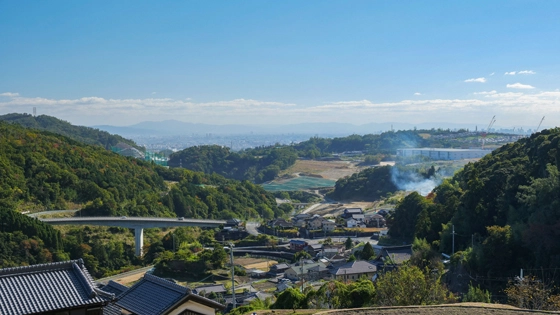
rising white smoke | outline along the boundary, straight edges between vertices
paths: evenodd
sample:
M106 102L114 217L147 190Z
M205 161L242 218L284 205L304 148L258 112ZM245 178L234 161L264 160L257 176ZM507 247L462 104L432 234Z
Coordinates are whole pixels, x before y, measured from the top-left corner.
M397 167L391 167L391 178L392 182L396 185L399 190L411 191L415 191L424 196L428 195L434 188L442 182L443 178L436 175L432 177L427 179L422 176L415 171L411 170L402 171Z

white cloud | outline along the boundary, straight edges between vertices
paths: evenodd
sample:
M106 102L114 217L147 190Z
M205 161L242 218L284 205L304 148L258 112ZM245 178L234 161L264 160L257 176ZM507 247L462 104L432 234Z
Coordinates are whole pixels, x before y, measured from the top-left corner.
M19 93L5 92L4 93L0 93L0 96L12 97L16 97L19 96Z
M497 94L497 91L495 90L491 90L493 91L488 91L476 92L473 94L478 95L490 95Z
M519 83L515 83L513 84L507 84L506 86L507 88L522 89L534 89L534 87L533 86Z
M473 78L465 80L464 82L474 82L485 83L486 81L487 80L483 77L479 77L481 78Z
M147 120L157 120L174 119L192 122L218 124L276 124L318 122L346 122L357 124L398 121L414 123L444 121L461 123L470 121L477 122L484 113L491 112L500 113L501 121L505 123L505 115L515 116L516 122L524 122L526 118L545 112L560 121L560 91L547 91L533 92L529 90L520 90L501 93L494 90L473 93L471 97L460 99L423 99L412 96L408 99L391 102L377 102L373 100L348 100L318 104L297 104L247 99L240 99L206 102L196 102L191 100L163 98L129 99L107 99L99 97L86 97L74 99L57 99L18 97L0 99L0 112L27 112L34 106L43 114L50 115L69 121L75 124L94 125L99 124L127 125Z
M157 92L153 92L150 94L154 95L158 93Z
M414 96L421 96L422 94L423 93L416 92L415 94L414 92Z
M505 75L510 75L512 76L517 74L520 75L531 75L536 74L536 72L532 70L523 70L521 71L517 71L505 72L504 76Z
M494 72L493 72L489 75L492 76L496 73Z

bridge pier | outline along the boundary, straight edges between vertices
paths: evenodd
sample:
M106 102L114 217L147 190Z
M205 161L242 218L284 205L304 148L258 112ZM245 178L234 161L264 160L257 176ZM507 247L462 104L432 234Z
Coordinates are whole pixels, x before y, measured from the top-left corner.
M139 227L135 228L135 252L136 256L140 256L142 255L143 241L143 228L137 228Z

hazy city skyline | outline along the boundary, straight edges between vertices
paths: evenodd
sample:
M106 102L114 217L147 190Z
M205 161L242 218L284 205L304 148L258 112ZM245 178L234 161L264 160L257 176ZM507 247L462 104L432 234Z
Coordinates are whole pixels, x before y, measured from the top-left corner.
M214 124L291 124L311 122L368 123L401 122L416 124L432 122L487 124L493 115L497 116L496 127L536 127L544 115L543 127L555 126L560 117L560 65L557 60L560 43L555 39L560 29L560 22L555 15L560 6L557 2L510 1L451 3L439 1L401 3L385 1L322 2L318 1L251 2L103 2L81 3L67 2L0 3L0 42L5 43L0 50L0 114L15 112L31 113L34 106L40 114L52 115L79 125L131 125L139 122L173 119L188 122Z

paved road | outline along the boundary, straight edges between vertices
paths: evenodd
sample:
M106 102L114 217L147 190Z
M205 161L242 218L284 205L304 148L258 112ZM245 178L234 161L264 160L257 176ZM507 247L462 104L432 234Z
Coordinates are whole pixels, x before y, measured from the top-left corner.
M65 218L43 219L39 219L42 221L54 225L89 225L112 226L117 226L129 228L142 228L165 227L192 226L211 227L217 227L226 223L226 220L213 220L191 219L186 218L182 219L174 218L150 217L129 217L123 216L121 217L79 217Z

